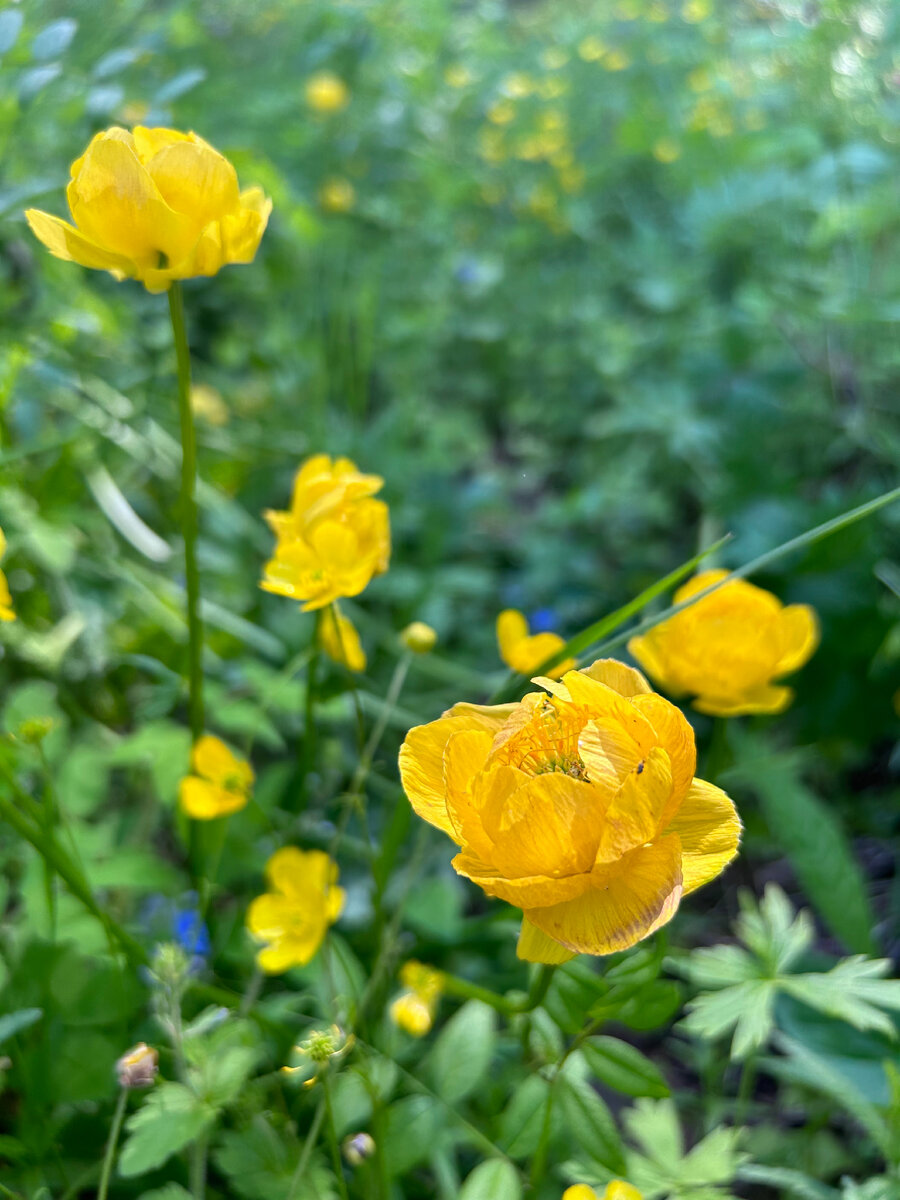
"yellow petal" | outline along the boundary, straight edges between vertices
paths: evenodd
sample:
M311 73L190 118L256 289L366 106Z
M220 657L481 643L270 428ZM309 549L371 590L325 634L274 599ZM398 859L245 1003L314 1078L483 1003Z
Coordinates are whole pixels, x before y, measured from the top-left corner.
M482 813L483 827L495 845L489 861L503 875L509 878L539 875L556 877L582 874L590 870L595 856L604 813L610 798L604 790L560 772L552 772L531 777L510 794L505 787L494 788L484 799ZM481 777L498 777L500 768Z
M410 730L400 750L399 767L403 787L415 813L455 839L455 830L446 806L443 771L444 750L452 734L481 726L477 716L468 713L460 716L444 717L425 725L417 726Z
M29 225L35 235L55 257L68 261L73 261L87 268L118 271L124 274L133 273L133 264L129 258L106 249L91 240L73 226L57 217L35 209L27 209L25 215Z
M455 857L451 864L457 872L472 881L488 895L493 896L522 909L538 906L544 907L579 897L592 887L592 875L588 873L558 877L539 875L510 878L503 875L495 868L470 852L463 852Z
M568 961L574 956L572 952L548 936L524 918L517 945L517 956L524 961L548 964L560 964ZM565 1195L575 1190L570 1188ZM592 1193L592 1200L596 1200Z
M192 755L192 767L197 774L223 786L227 784L238 790L248 790L253 781L253 773L248 763L234 755L227 745L220 738L207 734L198 739L193 748Z
M589 666L581 669L580 673L606 685L622 696L630 698L638 695L652 692L650 685L644 676L633 668L613 659L599 659Z
M496 623L496 631L500 655L503 661L514 670L518 669L513 664L512 657L520 642L527 638L529 632L526 617L520 612L513 609L507 609L499 614Z
M257 955L257 962L261 969L271 974L280 973L295 966L304 966L314 957L324 937L324 927L319 927L307 937L301 938L292 936L283 938L263 949Z
M714 716L732 716L759 713L777 714L783 711L790 705L794 694L792 689L775 685L765 685L738 695L725 697L704 695L699 696L693 703L693 707L699 711Z
M576 1184L567 1188L563 1194L562 1200L599 1200L597 1194L594 1189L585 1184Z
M784 608L779 616L777 627L781 645L781 652L775 674L779 676L793 672L805 664L815 651L820 637L817 617L814 609L805 605L791 605Z
M700 572L681 586L674 594L674 603L677 605L717 583L728 576L730 572L724 568L716 568Z
M284 936L284 931L290 926L296 906L287 896L265 893L251 901L246 914L246 927L252 935L263 941L276 942Z
M737 854L741 833L741 823L733 803L723 790L701 779L695 779L675 818L668 827L667 832L676 833L681 840L683 884L685 895L718 876Z
M422 998L413 992L406 992L397 997L391 1004L389 1011L391 1019L395 1024L413 1037L424 1037L430 1030L433 1023L434 1004Z
M627 853L651 841L660 829L664 815L668 817L667 811L672 792L672 774L669 756L665 750L657 746L629 773L606 812L596 857L597 864L601 866L617 862Z
M184 139L171 142L145 161L146 168L166 203L174 210L189 218L195 224L196 237L207 224L237 210L241 204L236 172L230 162L205 143Z
M169 146L190 141L191 135L163 127L150 128L141 126L136 126L131 133L135 152L142 163L146 163L163 149Z
M671 764L673 784L673 799L676 804L683 798L691 784L696 768L696 743L693 729L680 709L656 693L634 697L633 704L647 719L652 726L659 745L666 750Z
M628 651L641 665L658 685L671 694L678 695L682 692L678 679L672 670L666 650L665 638L657 633L657 629L652 629L645 635L631 638L627 644Z
M640 941L671 918L677 909L681 893L681 848L678 836L670 834L652 845L634 850L618 863L597 873L593 888L579 898L555 906L526 910L525 915L533 924L574 952L602 955L626 949Z
M490 855L492 845L483 828L480 809L474 807L472 791L476 778L484 768L491 751L493 738L490 733L481 729L467 729L450 735L444 750L443 759L444 791L447 811L454 829L454 839L460 846L471 847L478 855ZM522 780L518 780L513 786L518 786Z
M612 1180L607 1186L602 1200L643 1200L641 1192L634 1186L622 1180Z
M335 603L320 621L319 640L323 650L334 661L355 672L361 672L365 670L367 659L357 631L351 620L338 610Z
M248 799L244 793L227 790L214 783L190 774L180 782L179 797L182 810L189 816L198 820L207 820L229 815L245 807Z

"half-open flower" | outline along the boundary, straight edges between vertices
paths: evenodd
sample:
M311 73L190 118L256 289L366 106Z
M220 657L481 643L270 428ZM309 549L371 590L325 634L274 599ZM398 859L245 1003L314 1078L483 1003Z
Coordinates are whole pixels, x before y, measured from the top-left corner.
M248 762L235 755L224 742L212 735L203 735L194 745L191 757L192 772L181 781L179 795L181 807L188 816L198 820L209 820L228 815L244 808L249 798L255 776Z
M529 676L541 668L544 663L563 649L565 645L564 639L557 634L549 631L531 634L526 617L519 610L507 609L499 614L496 625L497 638L501 658L513 671ZM548 677L556 679L575 667L575 661L570 658L562 661L548 671Z
M416 813L448 834L461 848L452 866L488 892L524 910L518 954L529 961L562 962L575 953L606 954L628 948L670 920L683 896L718 875L737 852L741 825L730 798L718 788L694 777L696 755L693 731L679 709L652 691L641 673L613 660L600 660L583 671L569 671L560 682L537 680L551 693L529 692L520 703L497 706L456 705L439 720L410 730L399 755L403 786Z
M137 278L152 292L166 291L174 280L213 275L229 263L250 263L254 258L271 212L271 203L257 186L240 191L235 169L227 159L196 134L138 126L131 132L116 126L94 136L84 154L72 164L67 196L73 223L32 208L25 215L35 235L57 257L91 268L108 270L118 278Z
M247 928L254 938L267 944L257 955L258 965L268 973L280 973L292 967L305 965L313 958L325 937L328 927L338 919L344 905L345 893L337 884L339 866L322 850L303 851L294 847L285 847L274 854L265 866L270 891L252 900L246 919Z
M804 666L817 647L819 634L815 611L807 605L784 605L771 593L743 580L733 580L630 642L627 648L659 686L674 696L695 695L694 707L702 712L720 716L781 712L791 703L793 690L772 682ZM717 583L729 574L722 568L700 573L674 593L676 605Z

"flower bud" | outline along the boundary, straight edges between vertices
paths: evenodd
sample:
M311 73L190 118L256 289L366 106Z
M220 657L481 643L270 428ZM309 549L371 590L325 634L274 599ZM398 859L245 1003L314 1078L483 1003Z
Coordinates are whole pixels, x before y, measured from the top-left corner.
M133 1089L151 1086L155 1081L158 1069L158 1052L143 1042L138 1044L117 1060L115 1067L119 1084L122 1088Z
M409 650L417 654L427 654L433 649L437 641L437 633L432 627L421 621L414 621L405 628L400 634L400 639Z
M367 1132L359 1132L348 1136L344 1139L342 1146L344 1157L351 1166L357 1167L364 1161L372 1156L376 1148L375 1140Z
M35 717L23 721L18 728L18 734L23 742L35 745L40 744L43 740L54 728L55 722L51 717Z

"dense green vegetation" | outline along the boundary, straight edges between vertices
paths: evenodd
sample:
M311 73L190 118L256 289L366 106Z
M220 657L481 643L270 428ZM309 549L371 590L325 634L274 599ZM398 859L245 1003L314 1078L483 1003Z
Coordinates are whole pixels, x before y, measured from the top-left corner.
M569 639L729 533L705 565L735 567L896 487L900 450L900 206L900 11L887 0L347 1L30 0L0 9L0 524L16 621L0 625L0 896L0 1197L70 1200L96 1195L118 1097L128 1108L108 1191L110 1197L365 1200L557 1200L568 1184L627 1179L645 1196L890 1200L900 1194L898 779L900 503L770 562L753 582L817 611L823 638L783 714L715 719L691 710L703 775L732 794L746 828L740 858L652 938L613 958L580 957L559 968L534 1008L523 997L541 976L515 957L520 914L453 873L449 840L414 817L400 787L395 754L407 730L462 699L484 703L510 681L497 652L495 617L509 606ZM50 257L27 230L25 207L64 214L68 167L99 129L138 124L196 130L273 198L274 210L255 262L184 284L196 400L207 727L254 764L254 803L192 836L176 799L191 756L175 363L166 297ZM299 462L324 451L383 477L393 540L390 568L341 609L357 626L369 663L357 676L315 653L315 617L258 585L274 542L262 511L286 508ZM285 843L332 852L348 897L340 920L311 964L262 979L244 921L269 857ZM389 1019L401 964L411 958L449 973L432 1032L415 1039ZM336 1022L357 1037L313 1088L279 1073L296 1043ZM159 1048L161 1082L148 1092L118 1092L113 1064L140 1040ZM433 653L409 657L397 635L413 619L438 631ZM345 104L321 112L309 84L326 71L346 85ZM370 1133L376 1152L335 1162L329 1135ZM53 862L53 846L83 873L82 888ZM668 589L639 615L663 611Z

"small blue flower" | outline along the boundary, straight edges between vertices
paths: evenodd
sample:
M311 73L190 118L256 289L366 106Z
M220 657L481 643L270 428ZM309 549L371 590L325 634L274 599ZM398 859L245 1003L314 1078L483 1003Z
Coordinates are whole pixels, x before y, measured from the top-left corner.
M208 931L200 916L198 911L191 909L176 911L173 916L172 927L172 935L176 942L189 954L195 957L205 958L210 953L211 945Z
M555 632L558 624L558 616L555 610L549 607L543 607L535 610L531 613L529 621L530 627L533 633L551 632Z

